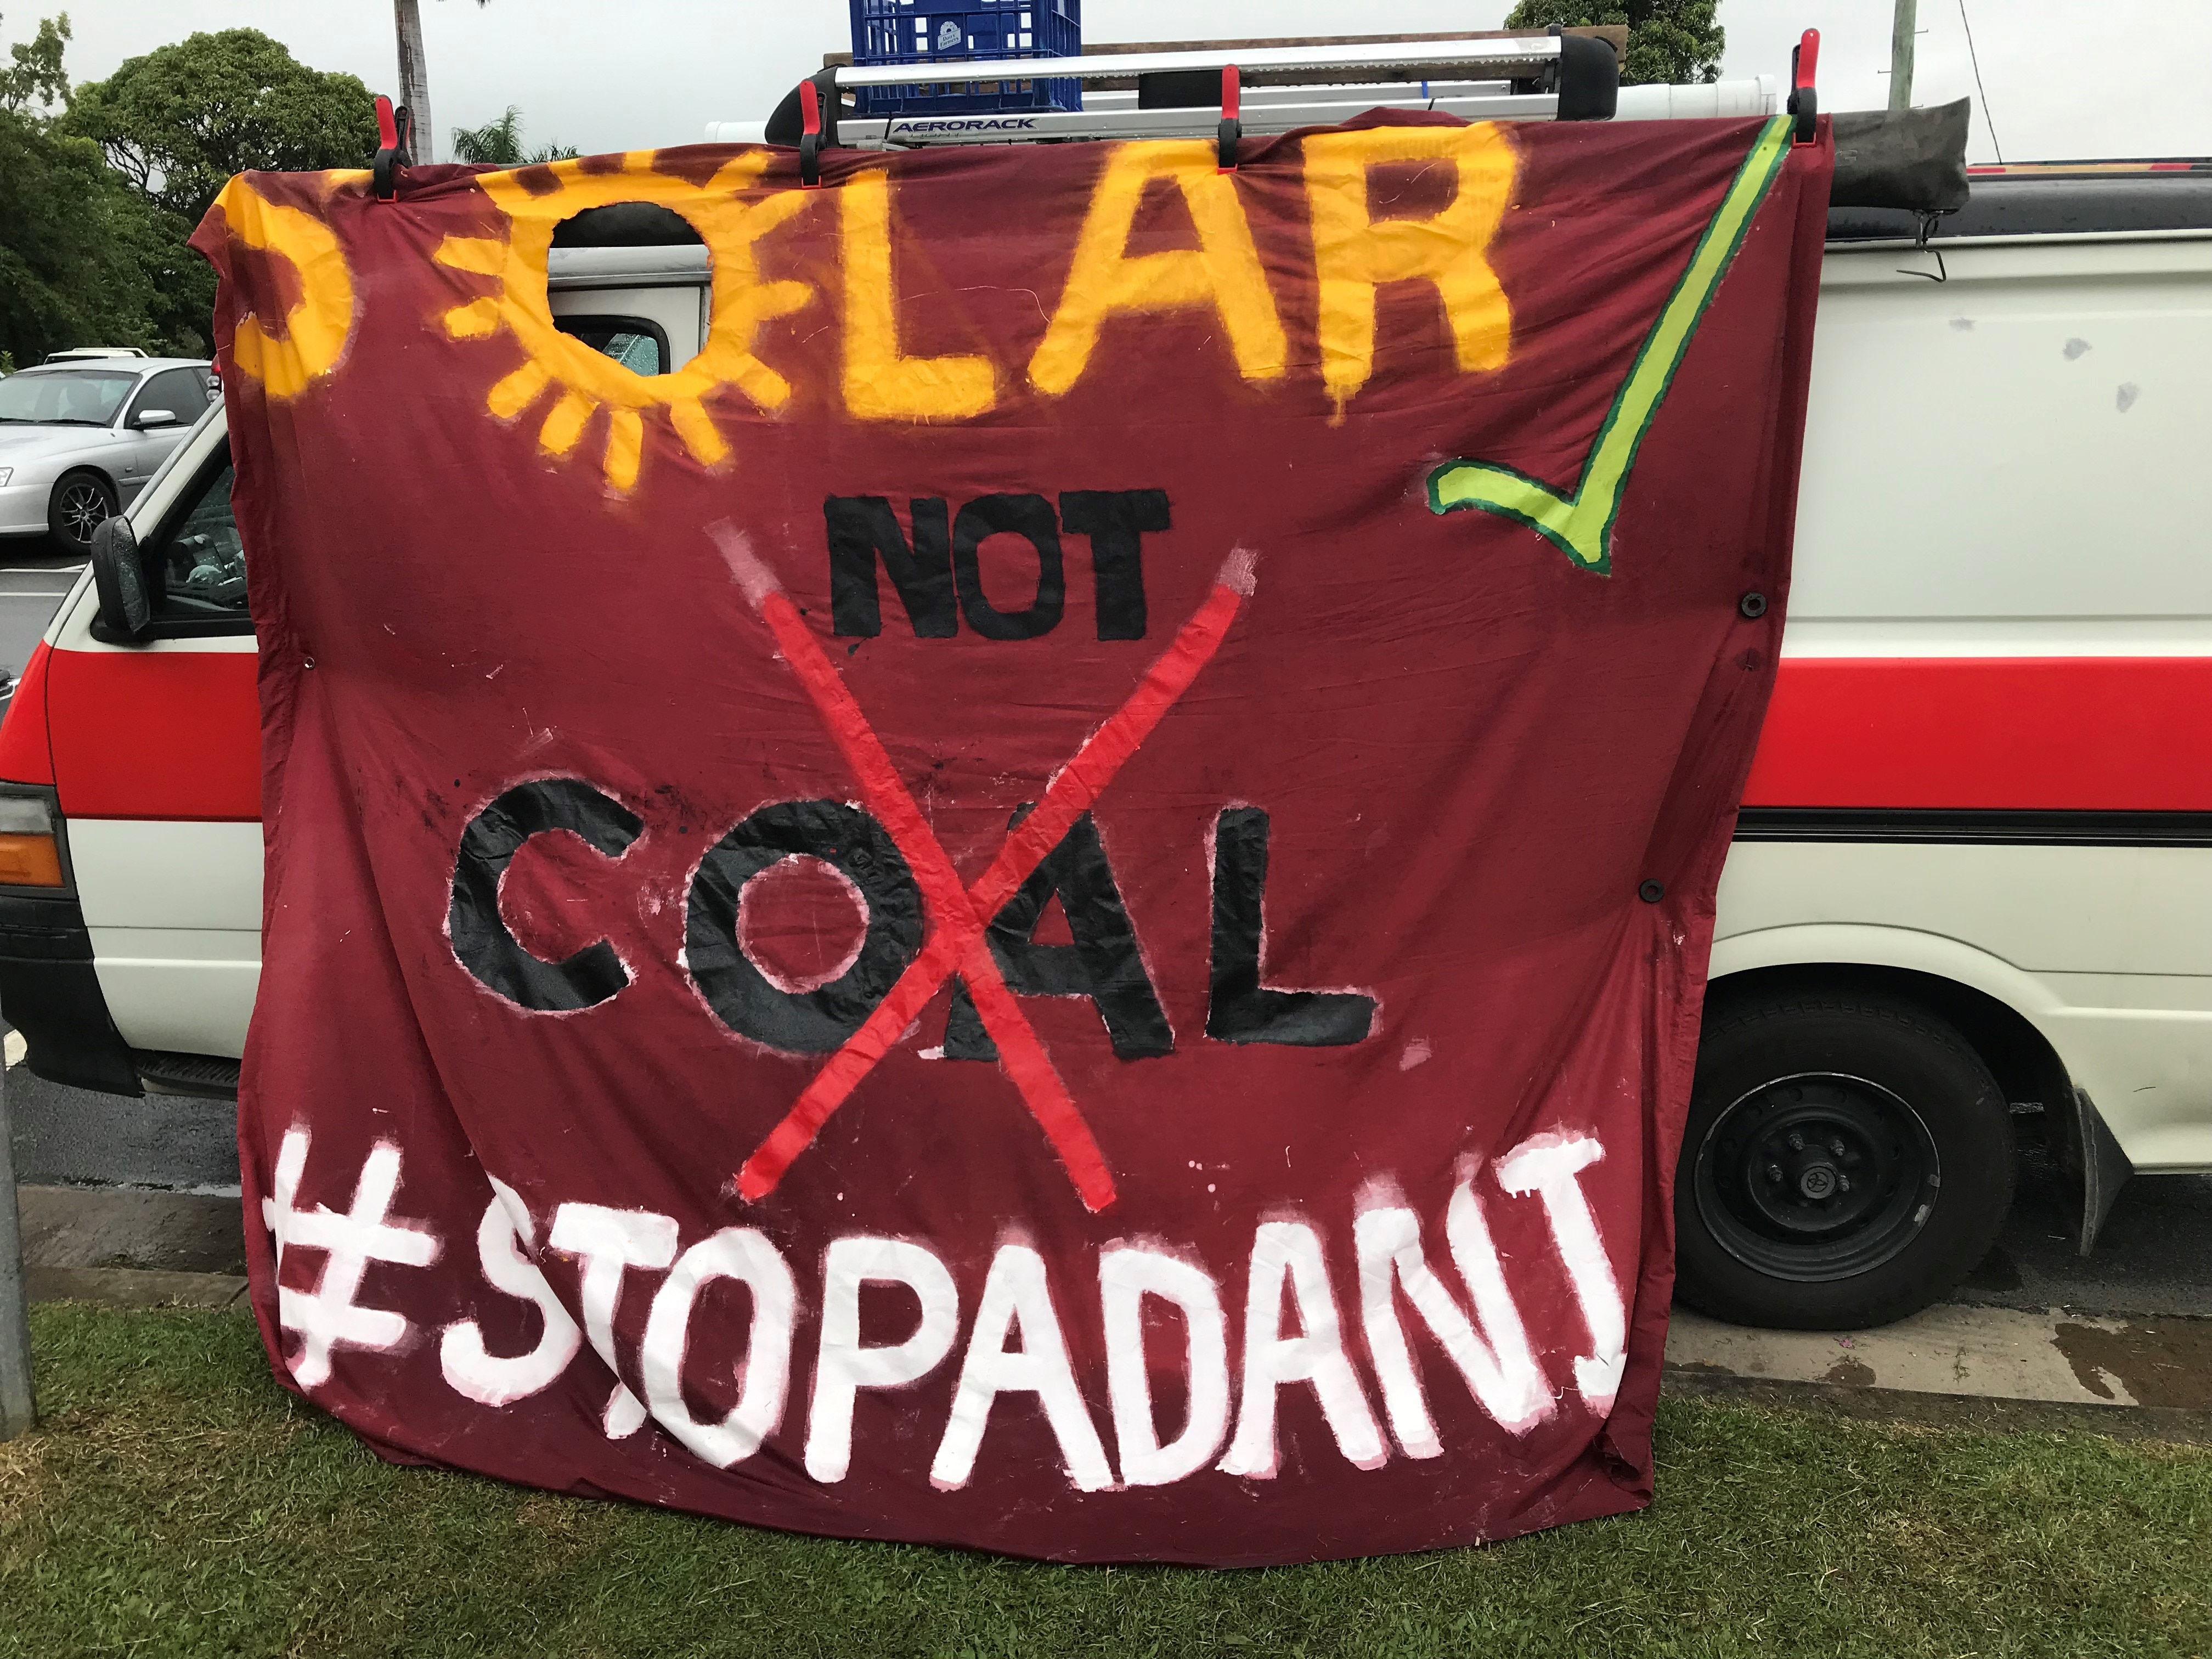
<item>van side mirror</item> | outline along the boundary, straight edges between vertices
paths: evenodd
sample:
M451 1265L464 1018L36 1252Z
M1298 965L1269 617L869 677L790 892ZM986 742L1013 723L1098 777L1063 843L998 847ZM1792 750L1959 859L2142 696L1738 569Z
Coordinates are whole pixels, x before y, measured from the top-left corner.
M154 408L141 410L132 418L132 426L143 429L175 425L179 420L176 413L172 410Z
M153 605L137 539L129 520L116 514L102 521L94 531L89 554L94 578L100 630L113 643L137 642L152 628Z

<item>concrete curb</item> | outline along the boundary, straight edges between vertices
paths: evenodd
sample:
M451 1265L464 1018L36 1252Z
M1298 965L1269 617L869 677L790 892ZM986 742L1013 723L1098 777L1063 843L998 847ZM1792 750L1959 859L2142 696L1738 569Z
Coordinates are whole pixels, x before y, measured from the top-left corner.
M243 1301L248 1283L243 1276L161 1270L32 1266L25 1274L27 1299L33 1304L67 1301L87 1302L116 1308L143 1309L168 1306L218 1310Z
M2003 1308L1944 1304L1880 1329L1851 1333L1753 1330L1730 1326L1681 1308L1674 1310L1667 1346L1667 1364L1677 1374L1890 1392L2030 1401L2106 1409L2130 1407L2197 1412L2212 1411L2212 1320L2166 1317L2127 1320L2075 1316L2057 1308L2035 1313Z
M1948 1395L1812 1382L1779 1382L1668 1368L1662 1373L1662 1398L1694 1398L1778 1410L1820 1413L1847 1420L1983 1434L2083 1433L2124 1440L2212 1446L2212 1412L2144 1407L2126 1407Z

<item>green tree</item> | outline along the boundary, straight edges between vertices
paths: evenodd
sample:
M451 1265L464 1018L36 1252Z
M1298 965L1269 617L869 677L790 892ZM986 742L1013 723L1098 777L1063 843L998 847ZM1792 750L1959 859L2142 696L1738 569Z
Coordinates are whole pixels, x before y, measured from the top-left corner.
M65 15L44 21L34 40L10 47L10 64L0 71L0 361L27 366L54 350L85 344L137 345L150 349L200 348L197 329L173 334L163 327L156 279L164 258L178 258L167 219L118 178L93 142L60 131L50 109L68 97L62 57L70 32Z
M580 153L576 148L551 144L527 153L522 144L520 110L510 105L501 118L476 129L456 127L450 136L454 161L461 162L503 166L533 165L575 157Z
M313 170L366 165L377 147L374 100L355 76L317 71L295 61L282 44L252 29L196 34L126 62L109 78L77 88L63 125L70 132L95 140L115 170L159 206L194 226L231 175L250 169Z
M32 41L10 46L11 66L0 72L0 108L15 113L39 113L67 100L69 88L63 61L65 47L72 32L66 15L44 20Z
M1557 25L1570 27L1626 23L1631 32L1620 76L1623 84L1675 84L1717 81L1726 36L1717 19L1719 0L1519 0L1504 22L1506 28L1537 30Z

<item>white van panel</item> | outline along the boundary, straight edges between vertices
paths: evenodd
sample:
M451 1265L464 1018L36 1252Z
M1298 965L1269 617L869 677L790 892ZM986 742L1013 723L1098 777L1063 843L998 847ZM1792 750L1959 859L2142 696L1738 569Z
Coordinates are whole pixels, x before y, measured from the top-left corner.
M258 940L262 910L263 828L259 823L82 818L68 823L69 846L86 924L92 928L242 930Z
M2121 975L2205 976L2212 994L2212 848L1755 841L1733 847L1720 889L1720 937L1786 925L1850 923L1910 928L1968 943L2027 972Z
M1824 262L1802 477L1787 653L1843 625L1872 639L1854 654L1887 654L1874 640L1897 634L1911 647L1897 654L1965 654L1929 624L2005 623L2027 640L2051 623L2071 633L2110 635L2140 620L2194 641L2191 654L2212 653L2212 467L2203 461L2212 417L2212 237L2173 232L2169 239L1945 243L1946 284L1900 270L1935 271L1933 257L1893 246L1831 249Z
M258 985L260 943L258 931L93 927L89 927L97 975L114 1024L126 1043L134 1048L240 1057Z

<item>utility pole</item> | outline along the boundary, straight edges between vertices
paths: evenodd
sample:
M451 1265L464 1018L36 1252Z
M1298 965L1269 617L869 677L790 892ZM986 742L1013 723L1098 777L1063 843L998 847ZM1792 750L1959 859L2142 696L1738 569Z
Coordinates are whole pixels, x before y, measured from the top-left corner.
M427 62L422 39L419 0L394 0L401 103L410 111L413 124L413 161L424 164L434 160L435 139L428 87Z
M1911 108L1917 20L1917 0L1895 0L1892 45L1892 70L1887 106L1893 112Z
M20 1225L9 1120L4 1086L0 1086L0 1443L29 1432L35 1420Z

